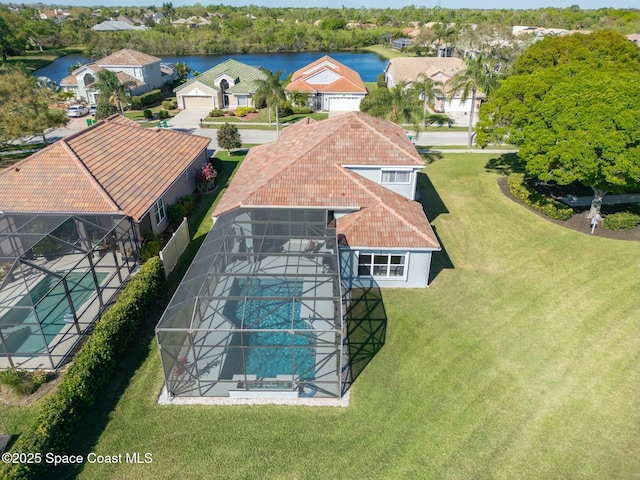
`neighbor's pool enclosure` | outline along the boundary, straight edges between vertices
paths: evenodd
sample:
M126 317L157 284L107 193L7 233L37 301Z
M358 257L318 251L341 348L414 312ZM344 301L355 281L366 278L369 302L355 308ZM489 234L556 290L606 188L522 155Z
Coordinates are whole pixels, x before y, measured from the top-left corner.
M344 326L336 233L328 224L329 213L323 209L297 209L239 208L218 218L202 245L156 328L167 391L170 397L291 398L306 397L337 398L341 396L345 363Z
M138 249L134 225L127 217L120 215L76 215L37 213L5 213L0 214L0 368L11 366L25 368L56 369L64 362L82 337L92 326L110 300L126 280L137 263Z

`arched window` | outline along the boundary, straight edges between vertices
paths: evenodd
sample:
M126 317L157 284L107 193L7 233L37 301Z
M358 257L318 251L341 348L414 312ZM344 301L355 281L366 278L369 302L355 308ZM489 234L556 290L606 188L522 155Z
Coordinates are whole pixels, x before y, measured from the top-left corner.
M229 83L226 79L222 79L219 84L222 94L222 103L223 107L228 107L229 105L229 100L228 96L226 92L229 87Z
M90 73L86 73L83 78L84 82L84 85L87 86L93 84L95 81L95 77Z

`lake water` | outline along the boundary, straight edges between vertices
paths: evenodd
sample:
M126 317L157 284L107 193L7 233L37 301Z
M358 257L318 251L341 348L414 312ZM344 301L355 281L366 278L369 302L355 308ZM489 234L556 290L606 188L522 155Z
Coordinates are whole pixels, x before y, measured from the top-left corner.
M168 63L184 62L192 69L201 73L226 60L232 58L248 65L267 68L272 71L283 71L283 76L286 76L316 60L326 54L338 61L358 72L364 82L376 82L378 74L382 73L388 61L372 52L350 52L341 51L328 53L314 52L286 53L246 54L224 55L200 55L166 56L161 57L163 62ZM92 59L80 54L72 54L60 58L49 65L34 72L35 76L45 76L58 83L69 74L68 67L78 62L89 63Z

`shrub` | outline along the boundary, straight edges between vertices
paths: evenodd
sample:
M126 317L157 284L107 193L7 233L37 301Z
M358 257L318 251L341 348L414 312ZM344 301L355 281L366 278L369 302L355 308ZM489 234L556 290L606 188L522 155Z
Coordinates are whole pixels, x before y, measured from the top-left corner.
M158 113L160 119L165 119L169 117L169 113L168 111L163 109L159 111L159 115Z
M171 110L175 108L173 102L169 100L166 100L162 102L162 108L166 110Z
M163 238L159 235L153 235L147 238L146 238L141 247L140 251L140 255L143 261L147 261L154 257L158 256L159 252L163 247Z
M380 87L384 87L388 86L386 84L385 75L384 73L380 73L377 77L377 86Z
M236 110L236 116L241 117L243 117L250 113L255 113L256 109L253 107L238 107Z
M632 229L636 227L640 222L640 215L632 212L620 212L606 215L603 224L605 229L610 230L628 229Z
M0 371L0 384L1 384L9 388L15 393L19 395L29 395L35 392L43 384L47 381L48 377L47 373L39 370L33 371L20 370L13 367L9 367L4 370Z
M298 107L296 106L292 107L293 114L307 114L311 113L311 108L306 106L302 107Z
M219 109L213 109L209 114L210 117L222 117L226 114L225 113L223 110Z
M236 149L242 147L242 142L240 134L237 127L232 124L226 123L217 131L217 142L220 147L226 149L230 155L231 149Z
M30 428L21 434L14 446L14 452L47 452L63 453L68 451L77 424L82 417L87 414L94 403L98 394L110 381L116 366L116 359L120 358L131 342L139 325L160 292L165 279L162 263L158 257L143 265L136 276L129 281L112 307L105 312L97 323L94 331L79 351L61 381L57 390L42 403L38 416ZM24 463L8 465L3 473L5 478L56 478L55 472L48 471L53 467L43 462L39 464Z
M281 118L289 116L293 114L293 110L291 106L287 104L281 105L283 104L279 105L278 110L279 118Z
M228 116L236 116L236 114L235 110L228 110L227 113Z
M147 119L152 119L153 117L153 113L151 110L147 109L146 108L143 112L143 117Z
M131 109L136 110L140 110L138 109L142 108L142 103L139 97L135 96L130 98L130 103Z
M561 220L568 220L573 215L573 211L570 207L539 193L525 183L524 178L524 174L518 173L511 173L508 177L508 186L512 195L531 208L551 218Z

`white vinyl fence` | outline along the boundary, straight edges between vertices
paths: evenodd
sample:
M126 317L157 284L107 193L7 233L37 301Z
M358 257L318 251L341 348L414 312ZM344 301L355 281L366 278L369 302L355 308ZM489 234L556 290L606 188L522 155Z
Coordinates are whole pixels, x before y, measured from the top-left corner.
M164 265L165 274L167 278L176 265L180 257L189 244L190 238L187 220L185 217L183 221L173 234L171 238L163 250L158 253Z

